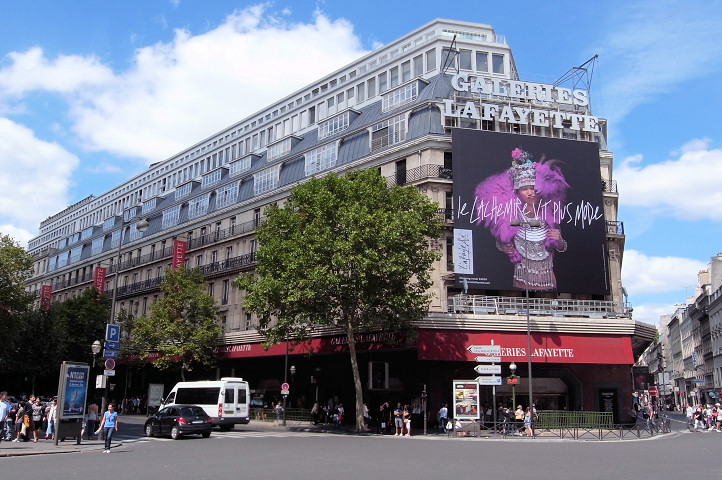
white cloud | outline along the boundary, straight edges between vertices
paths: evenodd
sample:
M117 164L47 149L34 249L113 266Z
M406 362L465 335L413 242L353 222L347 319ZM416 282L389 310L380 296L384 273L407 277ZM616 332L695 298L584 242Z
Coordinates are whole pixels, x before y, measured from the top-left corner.
M36 231L38 224L51 213L58 211L60 207L68 204L68 189L71 175L78 163L77 157L63 149L60 145L43 141L35 137L32 131L5 118L0 118L0 218L9 223L0 227L4 233L10 234L19 242L23 244L33 236L30 232Z
M625 250L622 268L622 278L623 284L630 297L651 293L663 293L683 289L689 286L698 284L697 272L707 268L707 263L692 259L677 257L651 257L634 250Z
M80 69L94 68L94 82L71 82L76 87L67 93L73 130L79 137L78 143L90 151L105 151L121 156L143 158L146 164L164 159L241 119L365 54L351 24L344 20L332 21L317 11L313 23L287 23L283 13L266 12L265 6L256 6L232 13L217 28L195 36L184 30L176 30L173 41L136 49L133 68L114 76L103 76L94 59L66 63L70 65L80 63ZM8 83L14 92L24 92L31 88L52 89L57 87L17 78L22 65L54 65L56 76L69 77L67 73L56 71L64 61L48 62L36 48L23 54L13 54Z
M661 304L652 303L634 306L632 316L635 321L643 322L655 326L659 326L660 318L664 315L669 315L674 313L677 308L675 304ZM666 325L662 325L664 328Z
M722 191L719 187L719 181L722 177L722 149L707 149L708 139L688 141L677 153L679 157L661 162L642 166L642 155L625 158L615 170L615 178L624 194L619 201L625 206L642 207L648 210L648 214L663 217L672 217L686 221L697 221L701 220L722 221Z
M653 2L628 2L613 10L606 26L607 32L603 41L594 51L599 54L606 81L603 90L607 118L613 126L636 107L648 102L660 94L675 90L678 86L691 79L704 77L721 70L722 63L710 60L722 57L722 42L717 41L719 26L722 19L722 10L716 2L696 1L679 2L658 0Z

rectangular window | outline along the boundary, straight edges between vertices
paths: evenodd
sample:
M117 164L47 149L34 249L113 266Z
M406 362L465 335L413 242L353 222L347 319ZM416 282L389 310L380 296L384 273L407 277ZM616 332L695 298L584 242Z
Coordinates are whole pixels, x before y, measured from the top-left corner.
M251 168L251 158L252 157L248 156L233 162L230 165L229 177L237 176Z
M190 200L188 206L188 218L193 219L206 214L208 209L209 201L210 197L210 193L206 193Z
M470 50L466 50L462 49L459 53L459 65L460 69L465 70L472 70L472 53Z
M389 88L393 88L399 85L399 69L398 67L394 67L390 69L389 74Z
M401 64L401 82L403 83L409 81L411 78L411 61L407 61Z
M143 203L142 207L141 214L145 214L151 211L156 207L157 199L158 198L153 198Z
M222 287L222 296L221 303L225 305L226 304L228 304L229 296L229 280L223 280Z
M174 195L175 200L177 200L187 195L191 192L192 186L192 182L191 184L190 182L185 184L178 187L175 191L175 197Z
M104 243L105 237L99 237L94 239L93 238L91 249L91 255L95 255L100 253L102 252Z
M113 228L115 221L115 217L111 217L107 219L106 219L103 224L103 231L107 231Z
M291 150L291 137L287 137L281 141L269 146L267 152L267 161L271 161L281 157L282 156L288 154Z
M504 63L504 56L501 54L492 54L492 61L493 73L501 74L505 74Z
M177 205L163 211L162 222L162 228L164 229L172 227L178 225L181 205Z
M423 55L419 55L413 58L413 75L414 77L418 77L423 75Z
M76 262L80 259L82 251L82 246L83 245L72 248L70 251L70 263L72 263Z
M337 148L335 143L331 143L312 150L305 155L305 172L306 176L313 175L313 174L332 167L336 165L337 155Z
M384 92L388 89L387 80L387 74L385 71L384 73L380 73L378 77L379 81L379 93L383 93Z
M478 51L476 53L476 71L485 72L489 72L488 59L488 52Z
M93 233L93 228L91 227L89 228L87 228L82 231L80 240L84 240L91 237Z
M376 94L376 80L377 79L374 78L367 80L367 98L369 99L373 98Z
M318 139L321 140L344 130L348 128L350 121L350 112L346 111L341 114L328 119L318 124Z
M216 209L224 208L236 202L238 194L238 189L239 185L238 181L221 187L216 190Z
M254 175L254 196L274 189L278 184L281 164L267 168L255 174Z
M403 114L401 115L397 115L377 124L372 127L371 142L371 150L374 151L397 143L405 140L406 131L405 126L405 119Z
M382 99L382 111L385 112L414 100L418 94L418 81L405 85L384 95Z
M441 64L442 71L453 70L457 69L457 55L456 51L445 46L442 50L442 56L441 54L442 62L442 66Z
M436 68L436 53L435 49L431 49L433 50L429 50L425 53L426 59L426 72L430 72L435 70Z
M365 99L365 87L363 83L356 86L356 95L357 103L362 103Z
M217 169L203 176L201 185L204 187L217 183L221 178L222 173L222 169Z
M119 245L121 233L121 230L117 230L112 233L111 240L111 248L117 248Z

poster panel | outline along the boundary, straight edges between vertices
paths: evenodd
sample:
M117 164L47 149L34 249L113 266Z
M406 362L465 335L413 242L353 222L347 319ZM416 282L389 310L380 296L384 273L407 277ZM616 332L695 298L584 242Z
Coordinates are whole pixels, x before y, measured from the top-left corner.
M149 384L148 390L147 403L147 407L158 407L162 404L164 392L164 384Z
M455 268L457 286L461 287L465 281L469 289L500 290L524 290L604 295L609 293L603 193L598 145L592 142L455 128L452 133L454 172L453 179L456 241L464 240L458 247L455 243Z
M454 380L453 382L454 418L458 420L478 420L480 417L478 405L479 397L479 384L474 380Z
M84 364L62 362L60 375L58 393L58 418L62 420L83 418L88 390L88 384L90 365Z

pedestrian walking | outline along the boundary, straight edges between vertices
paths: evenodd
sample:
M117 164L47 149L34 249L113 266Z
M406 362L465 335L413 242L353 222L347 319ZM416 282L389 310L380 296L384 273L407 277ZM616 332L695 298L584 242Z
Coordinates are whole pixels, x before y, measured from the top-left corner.
M6 401L7 393L6 391L1 391L0 394L0 443L4 439L6 434L5 429L6 421L9 414L9 410L8 405Z
M442 403L441 407L438 412L437 417L438 426L439 430L445 433L446 431L446 424L448 420L448 408L446 403Z
M45 439L54 439L55 431L55 421L57 410L57 399L53 398L51 402L46 409L46 416L47 426Z
M395 429L396 431L395 436L402 436L404 424L403 421L403 410L400 402L398 402L396 407L393 412Z
M110 453L112 434L118 430L118 415L112 403L108 403L108 410L103 415L100 426L96 432L96 436L101 430L104 432L105 442L103 453Z

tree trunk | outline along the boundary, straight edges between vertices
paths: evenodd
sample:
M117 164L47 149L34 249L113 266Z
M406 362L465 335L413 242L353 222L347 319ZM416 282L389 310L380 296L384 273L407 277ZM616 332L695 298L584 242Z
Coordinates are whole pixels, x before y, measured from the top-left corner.
M363 432L367 431L364 421L363 414L363 394L358 362L355 345L355 333L350 321L347 321L347 337L353 377L356 397L355 401L356 409L356 432Z

